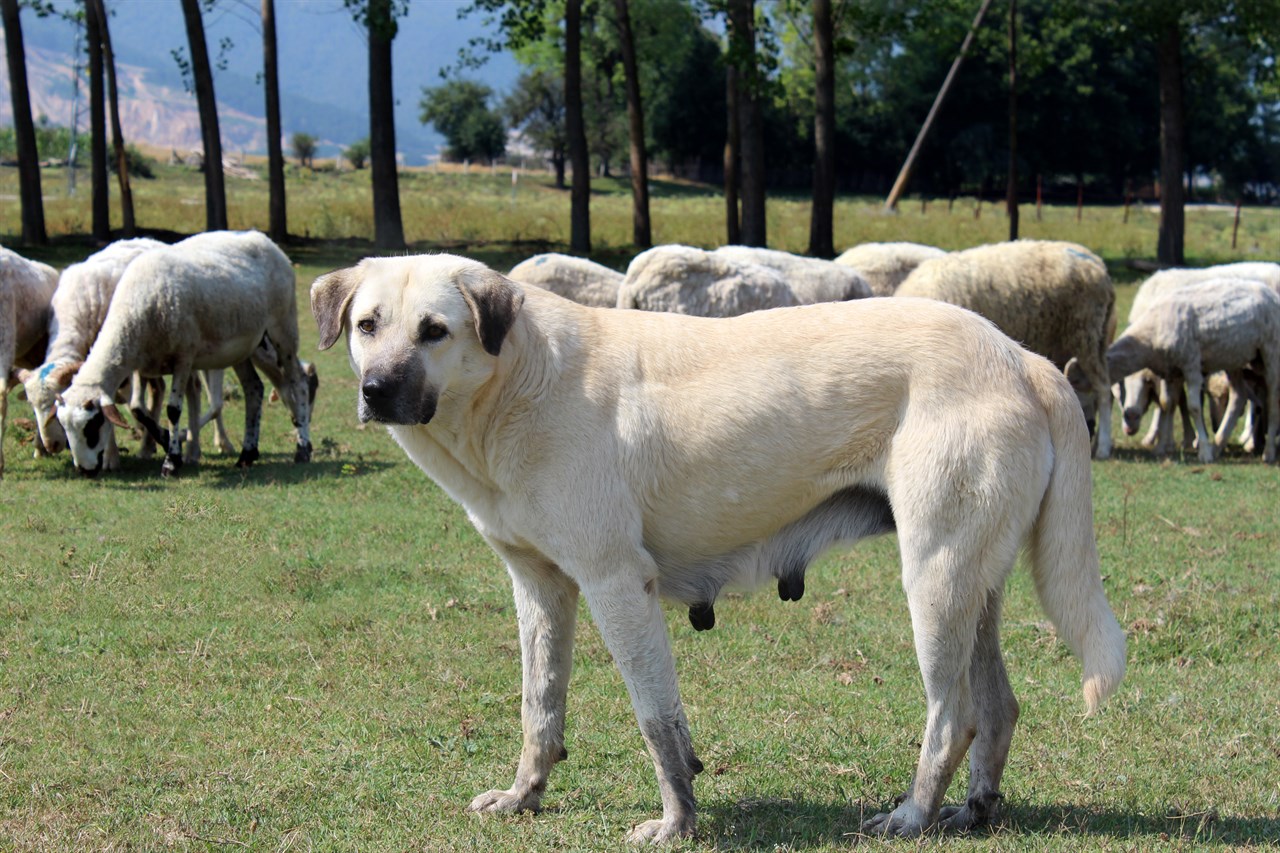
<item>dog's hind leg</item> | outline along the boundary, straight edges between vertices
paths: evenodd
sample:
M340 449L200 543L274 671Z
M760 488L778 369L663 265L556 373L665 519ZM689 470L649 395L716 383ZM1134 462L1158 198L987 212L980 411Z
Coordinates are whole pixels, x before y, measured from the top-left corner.
M518 619L523 668L522 713L523 745L514 783L510 789L489 791L475 797L467 810L479 812L503 812L538 811L550 772L556 763L567 758L564 740L566 697L571 668L578 595L577 586L553 564L537 555L491 542L506 561L512 580Z
M639 725L655 767L663 805L663 818L639 823L631 833L628 841L662 843L693 835L697 810L692 787L693 777L704 768L693 752L688 723L679 697L675 666L657 588L657 568L650 560L647 566L632 561L635 568L622 568L581 587L594 619L628 689Z
M963 831L987 823L994 817L1001 799L999 788L1019 711L1019 707L1010 686L1000 650L999 631L1002 590L998 588L988 593L986 606L979 620L976 641L969 673L971 691L976 705L977 733L970 749L970 777L966 801L962 806L946 807L941 810L939 824L946 829Z
M909 789L892 812L878 814L863 825L863 832L888 836L915 837L935 824L944 795L976 732L976 716L969 675L970 662L975 644L981 597L964 588L970 554L959 554L942 541L925 560L910 560L907 545L903 545L904 577L916 649L927 700L926 725L916 772Z

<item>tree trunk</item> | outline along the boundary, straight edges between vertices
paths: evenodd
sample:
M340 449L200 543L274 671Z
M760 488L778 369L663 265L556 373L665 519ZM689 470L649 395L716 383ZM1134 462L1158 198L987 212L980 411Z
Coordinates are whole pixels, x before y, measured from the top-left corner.
M200 9L198 0L181 0L191 54L191 68L200 117L204 162L204 172L206 196L206 229L210 231L227 230L228 222L220 134L214 85Z
M104 244L110 241L109 184L106 149L106 115L102 29L97 12L97 4L92 0L85 0L85 20L89 61L90 145L92 230L94 242Z
M584 119L581 78L581 22L582 0L565 0L565 118L573 181L571 192L571 228L570 249L581 254L588 254L591 250L589 202L590 186L590 167Z
M1009 157L1006 205L1009 222L1009 241L1018 239L1019 227L1017 148L1017 0L1009 0L1008 36L1009 86L1008 100L1009 122Z
M396 31L390 0L369 0L368 9L370 136L370 161L375 227L375 244L380 248L401 249L405 244L398 187L394 117L394 98L392 76L392 44Z
M637 249L646 249L652 246L644 123L636 53L630 20L628 0L616 0L616 7L625 76L625 85L630 137L630 165L633 199L633 243Z
M1181 37L1180 26L1175 16L1163 26L1158 38L1157 53L1160 100L1160 135L1161 157L1160 182L1160 217L1158 237L1157 260L1163 264L1179 266L1184 265L1184 198L1183 181L1185 142L1181 55Z
M551 159L555 177L555 188L562 190L566 188L566 160L565 155L562 149L558 149L552 153Z
M764 163L763 125L759 102L759 85L755 48L754 14L755 10L754 0L730 0L730 29L731 61L737 62L740 76L740 86L738 110L740 130L740 154L741 160L740 189L742 206L741 241L743 245L762 247L767 246L766 211L766 179Z
M108 17L102 0L89 0L95 7L102 40L102 46L107 79L107 93L112 133L113 150L117 166L117 176L120 187L122 218L121 236L129 239L137 235L134 210L125 145L119 115L119 105L113 48L110 37Z
M43 213L39 156L31 110L18 0L0 0L0 16L4 26L15 136L19 165L19 181L23 243L27 245L44 245L48 242Z
M741 240L739 192L740 174L740 138L738 109L739 97L738 73L731 60L726 63L726 95L727 117L726 140L724 151L724 193L726 208L727 245L739 245Z
M285 242L288 236L287 227L284 165L278 74L277 47L274 0L261 0L261 17L263 30L264 80L267 132L269 195L269 236L277 243Z
M813 0L813 28L815 63L815 101L813 194L810 227L809 255L820 258L834 258L835 132L834 28L831 0Z

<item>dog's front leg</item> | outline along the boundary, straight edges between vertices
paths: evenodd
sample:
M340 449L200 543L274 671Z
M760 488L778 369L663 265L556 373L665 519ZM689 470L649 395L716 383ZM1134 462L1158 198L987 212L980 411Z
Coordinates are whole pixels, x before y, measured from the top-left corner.
M508 790L491 790L474 798L467 810L479 812L503 812L538 811L550 772L557 762L567 757L564 741L566 695L571 670L578 592L576 585L553 564L530 554L495 544L495 548L506 560L512 581L519 626L523 667L522 709L523 746L514 784Z
M641 823L632 830L628 841L661 843L693 835L697 811L692 786L693 777L704 768L693 752L688 724L679 698L674 661L654 579L646 581L636 574L624 573L582 587L594 618L629 691L640 729L655 766L663 804L663 818Z

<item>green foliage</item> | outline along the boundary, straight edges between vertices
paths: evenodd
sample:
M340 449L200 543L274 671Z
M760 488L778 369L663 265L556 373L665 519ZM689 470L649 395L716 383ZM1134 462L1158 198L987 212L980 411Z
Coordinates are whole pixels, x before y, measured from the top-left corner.
M494 93L490 87L474 81L457 79L447 81L436 87L424 87L420 103L420 119L425 124L431 124L446 138L449 147L448 156L455 161L472 160L492 161L502 156L505 150L506 133L501 115L488 104Z
M564 121L565 108L562 77L549 70L533 68L521 74L512 92L505 98L502 108L511 127L518 128L531 145L542 151L549 152L552 159L563 162L567 145L567 138Z
M56 162L65 164L70 153L71 143L71 133L69 128L52 124L47 116L42 115L35 122L36 143L39 159L43 162ZM14 161L17 157L17 145L14 127L10 126L0 127L0 159ZM85 155L84 146L88 145L88 136L81 134L77 151L77 164L83 164Z
M133 144L126 144L125 151L126 165L130 176L150 180L155 179L156 175L155 171L156 161L145 154ZM107 163L109 171L113 174L118 171L117 162L112 152L108 152Z
M354 169L358 170L363 169L370 155L370 141L368 136L353 143L342 151L344 157L349 161Z
M304 132L294 132L291 137L291 148L300 165L309 168L314 168L314 157L318 140L311 134Z

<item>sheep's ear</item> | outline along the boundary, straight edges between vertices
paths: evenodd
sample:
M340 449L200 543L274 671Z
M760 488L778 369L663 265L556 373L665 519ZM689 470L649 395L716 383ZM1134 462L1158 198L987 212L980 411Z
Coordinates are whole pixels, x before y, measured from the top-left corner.
M319 330L319 350L325 350L332 346L343 331L350 303L359 283L360 276L356 267L337 270L318 277L313 283L310 291L312 312Z
M479 339L486 352L493 356L498 356L505 337L510 330L523 304L524 294L518 285L495 271L484 269L465 272L458 277L457 284L472 313Z
M25 368L15 368L13 371L13 376L19 384L25 385L30 377L34 375L33 371Z
M83 361L78 361L73 363L57 366L45 376L45 381L53 387L61 388L65 388L69 387L74 377L83 365Z
M1074 390L1078 392L1086 392L1092 390L1092 386L1084 371L1081 367L1078 358L1072 357L1066 364L1062 371Z
M115 404L109 397L103 396L100 401L103 413L109 422L116 426L127 429L131 427L120 413Z
M57 420L56 410L51 410L49 415L46 418L44 422L44 426L46 430L52 427L52 426Z

